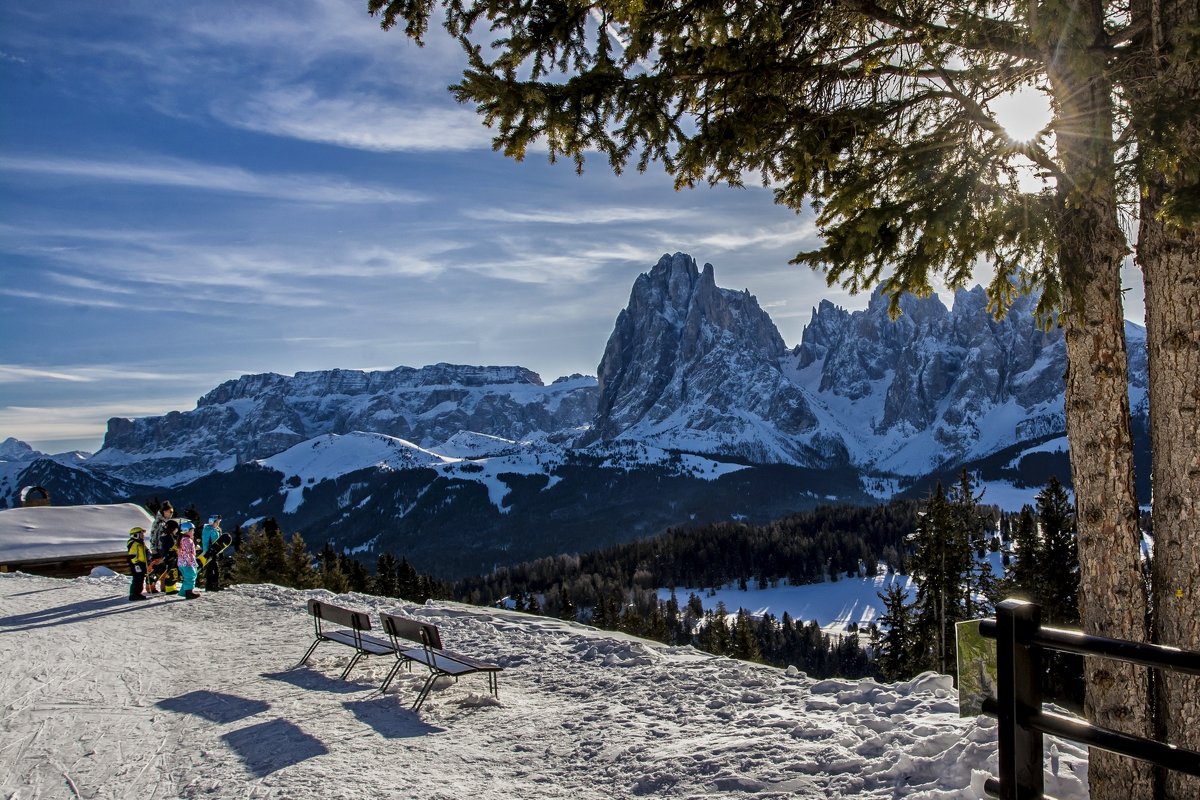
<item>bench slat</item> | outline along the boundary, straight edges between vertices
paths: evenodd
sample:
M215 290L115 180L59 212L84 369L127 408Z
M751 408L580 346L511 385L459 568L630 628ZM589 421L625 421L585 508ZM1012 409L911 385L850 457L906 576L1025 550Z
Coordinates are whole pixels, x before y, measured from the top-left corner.
M353 631L338 630L322 632L322 638L353 647L358 647L376 655L383 655L393 653L394 649L390 643L368 636L360 636L357 643Z
M442 650L441 653L444 657L460 662L473 668L478 671L501 671L503 668L495 664L470 657L453 651Z
M310 614L325 621L359 630L372 630L370 615L314 599L309 599L307 605Z

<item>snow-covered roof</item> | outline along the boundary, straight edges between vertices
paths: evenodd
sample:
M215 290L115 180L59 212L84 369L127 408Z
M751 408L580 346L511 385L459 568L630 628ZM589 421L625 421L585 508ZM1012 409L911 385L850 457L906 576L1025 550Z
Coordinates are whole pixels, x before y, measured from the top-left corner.
M124 551L131 527L140 526L148 530L154 519L142 506L131 503L105 505L51 506L17 508L0 511L0 562L5 563L106 554Z

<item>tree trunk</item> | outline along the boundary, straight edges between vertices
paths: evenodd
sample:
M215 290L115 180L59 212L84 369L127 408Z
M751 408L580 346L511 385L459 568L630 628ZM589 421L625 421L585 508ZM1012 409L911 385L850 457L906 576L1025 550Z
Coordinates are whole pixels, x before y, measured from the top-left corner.
M1139 258L1145 278L1149 372L1153 499L1152 518L1154 537L1153 582L1154 636L1157 643L1200 651L1200 411L1200 233L1171 231L1160 222L1143 220L1139 240ZM1170 743L1200 752L1200 677L1163 672L1158 695L1159 733ZM1168 776L1165 797L1192 800L1200 797L1200 779L1173 773Z
M1134 104L1140 139L1150 144L1143 147L1141 220L1137 257L1145 282L1153 488L1152 519L1155 546L1153 564L1153 632L1155 642L1200 651L1200 337L1200 225L1162 217L1172 193L1190 182L1171 161L1179 158L1184 165L1200 151L1200 121L1194 108L1200 93L1200 63L1185 51L1184 32L1200 18L1200 6L1195 2L1166 1L1137 6L1138 19L1147 21L1149 34L1141 43L1143 74ZM1163 672L1157 686L1157 734L1168 743L1200 751L1200 677ZM1200 799L1200 779L1168 771L1162 793L1167 800ZM1164 129L1171 133L1158 140Z
M1080 614L1084 632L1147 642L1146 596L1140 565L1140 545L1129 417L1128 378L1120 273L1127 246L1118 223L1115 185L1112 91L1101 56L1091 47L1104 36L1099 4L1083 0L1067 0L1060 8L1043 8L1043 18L1048 20L1046 65L1056 103L1056 142L1064 176L1060 182L1059 259L1068 363L1065 404L1072 473L1076 497L1080 574ZM1152 732L1147 675L1142 668L1108 659L1086 659L1086 714L1093 723L1134 735L1147 736ZM1150 800L1153 790L1153 772L1147 765L1093 748L1090 754L1089 780L1091 800Z
M1146 600L1139 555L1138 511L1133 485L1132 447L1128 415L1127 370L1120 297L1119 259L1107 279L1100 275L1082 291L1082 310L1069 309L1065 323L1068 355L1066 418L1076 499L1080 574L1080 613L1082 626L1086 633L1146 642ZM1086 717L1095 724L1140 736L1151 735L1147 678L1143 668L1107 659L1086 659ZM1151 797L1151 771L1142 764L1094 749L1090 753L1089 783L1091 800L1130 800Z

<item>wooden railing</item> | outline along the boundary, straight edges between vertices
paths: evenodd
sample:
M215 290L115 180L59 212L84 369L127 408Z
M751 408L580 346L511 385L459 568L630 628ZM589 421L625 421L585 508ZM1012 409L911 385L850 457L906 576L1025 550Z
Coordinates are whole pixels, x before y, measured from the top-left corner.
M998 717L999 777L987 780L985 790L1003 800L1040 800L1044 798L1043 735L1047 733L1191 775L1200 776L1200 753L1146 738L1128 735L1044 710L1041 693L1041 652L1051 650L1101 657L1200 676L1200 653L1169 647L1089 635L1076 631L1041 627L1039 607L1034 603L1009 599L998 604L995 619L981 622L981 635L997 640L997 697L984 702L984 711Z

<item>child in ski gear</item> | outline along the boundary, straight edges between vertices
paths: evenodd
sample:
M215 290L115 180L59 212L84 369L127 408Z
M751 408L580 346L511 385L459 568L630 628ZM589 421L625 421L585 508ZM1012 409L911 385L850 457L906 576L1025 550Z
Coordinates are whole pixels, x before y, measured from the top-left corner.
M179 573L182 577L182 582L178 590L180 595L189 600L200 596L193 591L197 575L198 565L193 537L195 525L188 520L180 524L180 537L177 550L177 560Z
M161 579L161 590L165 593L174 593L179 580L179 576L176 560L176 551L179 527L179 523L174 519L168 519L160 536L159 549L152 561L152 583L156 583Z
M221 515L211 515L202 530L201 541L201 552L208 554L211 548L222 532L220 527ZM210 556L205 566L205 591L219 591L220 570L218 559Z
M148 566L148 554L144 541L145 529L136 526L130 529L127 544L128 559L131 567L131 582L129 592L129 601L144 600L148 599L143 592L145 578Z

